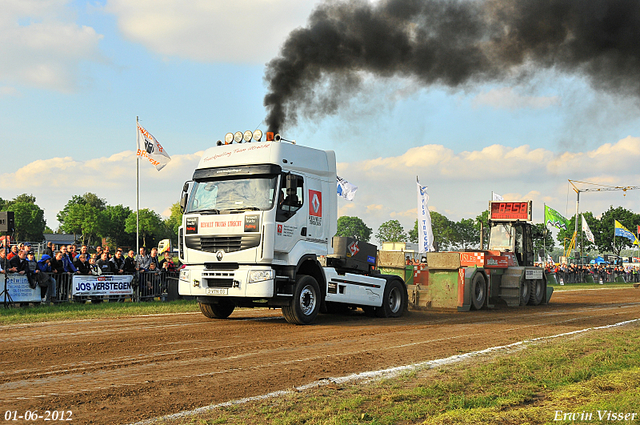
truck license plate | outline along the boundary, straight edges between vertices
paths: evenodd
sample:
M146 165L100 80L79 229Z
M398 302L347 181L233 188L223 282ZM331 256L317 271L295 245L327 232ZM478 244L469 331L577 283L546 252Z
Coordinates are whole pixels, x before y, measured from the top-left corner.
M228 288L207 288L205 292L209 295L227 295L228 293Z

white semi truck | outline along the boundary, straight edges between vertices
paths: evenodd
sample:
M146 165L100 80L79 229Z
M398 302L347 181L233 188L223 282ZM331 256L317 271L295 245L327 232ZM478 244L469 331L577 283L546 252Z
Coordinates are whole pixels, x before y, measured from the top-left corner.
M288 323L305 324L312 323L320 311L329 312L359 307L367 313L381 317L400 317L407 308L407 291L404 281L399 276L379 274L375 269L377 251L375 246L348 238L335 237L337 226L336 153L298 145L270 132L262 142L262 131L228 134L224 141L205 151L190 181L185 183L180 203L183 210L183 220L179 232L179 256L185 267L180 272L179 295L197 297L202 313L209 318L226 318L238 307L264 307L281 308Z

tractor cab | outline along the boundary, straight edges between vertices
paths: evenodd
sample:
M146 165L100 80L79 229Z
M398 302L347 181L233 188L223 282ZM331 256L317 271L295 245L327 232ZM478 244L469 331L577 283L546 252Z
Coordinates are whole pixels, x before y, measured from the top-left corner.
M534 262L534 256L532 234L531 224L526 222L490 222L490 229L489 250L494 250L502 252L513 252L515 255L520 266L533 266Z
M532 202L515 202L493 201L490 204L489 228L490 226L489 250L514 253L520 266L533 266L534 262L534 255L532 235L531 212Z

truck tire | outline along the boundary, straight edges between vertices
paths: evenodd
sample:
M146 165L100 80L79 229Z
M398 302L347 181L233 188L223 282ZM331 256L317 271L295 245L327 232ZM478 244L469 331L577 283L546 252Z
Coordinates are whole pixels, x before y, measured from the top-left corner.
M520 305L522 306L527 305L530 299L531 293L530 283L525 281L520 287Z
M532 280L529 284L529 293L530 291L529 305L539 305L543 300L545 296L544 285L543 280Z
M486 282L483 275L480 273L476 273L471 283L471 297L472 305L474 309L479 310L484 306L486 299L487 295L487 291Z
M321 295L319 285L314 277L307 275L299 275L297 279L294 291L293 298L288 306L282 307L282 312L287 322L292 324L303 325L312 323L318 314L321 302Z
M207 303L199 302L199 306L201 311L206 318L217 319L224 319L228 318L230 314L234 311L235 305L231 300L222 299L214 303Z
M383 318L399 317L403 314L407 307L407 292L405 286L401 282L396 279L387 281L384 292L382 306L375 309L376 316Z

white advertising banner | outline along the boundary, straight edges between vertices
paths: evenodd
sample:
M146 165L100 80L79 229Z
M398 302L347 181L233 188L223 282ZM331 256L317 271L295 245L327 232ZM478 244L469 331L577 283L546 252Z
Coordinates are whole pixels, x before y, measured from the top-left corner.
M7 290L8 294L13 302L41 302L42 298L42 294L39 286L33 289L29 286L28 278L24 275L10 273L6 275L0 273L0 291L4 290L5 280L6 279ZM4 295L0 298L0 302L4 302ZM8 296L6 300L10 300Z
M429 197L427 193L427 186L421 186L418 180L417 184L418 206L418 237L419 253L431 252L436 250L433 246L434 237L432 231L430 214L428 208Z
M133 275L108 275L94 276L74 275L72 283L72 296L93 296L116 295L133 295L132 283Z

